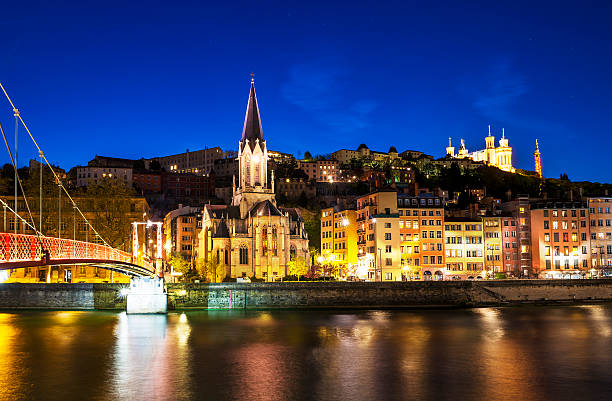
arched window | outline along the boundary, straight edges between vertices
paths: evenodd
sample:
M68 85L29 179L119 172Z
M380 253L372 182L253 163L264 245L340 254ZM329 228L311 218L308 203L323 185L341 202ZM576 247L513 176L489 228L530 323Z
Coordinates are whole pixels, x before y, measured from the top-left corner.
M275 225L272 230L272 252L273 256L277 256L277 229Z
M249 156L245 157L245 184L246 186L250 186L251 180L251 161Z
M268 235L267 226L264 226L262 230L262 255L265 256L267 255L268 247Z
M254 168L254 177L255 185L261 185L260 170L261 163L259 161L259 157L255 157L257 158L253 158Z
M244 244L243 244L240 246L239 255L240 264L248 264L248 250L246 245Z
M290 248L290 260L294 261L296 258L297 251L295 246L293 245L291 245Z

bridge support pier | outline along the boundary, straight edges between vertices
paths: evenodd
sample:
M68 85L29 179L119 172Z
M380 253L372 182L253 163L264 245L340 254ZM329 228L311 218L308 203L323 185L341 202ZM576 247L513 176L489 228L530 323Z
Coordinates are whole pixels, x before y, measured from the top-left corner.
M164 283L162 278L156 277L135 277L130 280L130 284L129 291L127 295L127 314L152 314L167 313L167 293L164 289Z

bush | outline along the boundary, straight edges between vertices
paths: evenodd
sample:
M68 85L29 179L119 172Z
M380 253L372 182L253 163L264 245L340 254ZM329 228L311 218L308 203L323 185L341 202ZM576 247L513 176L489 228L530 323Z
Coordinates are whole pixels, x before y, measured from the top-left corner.
M506 279L507 277L505 273L495 273L495 279Z

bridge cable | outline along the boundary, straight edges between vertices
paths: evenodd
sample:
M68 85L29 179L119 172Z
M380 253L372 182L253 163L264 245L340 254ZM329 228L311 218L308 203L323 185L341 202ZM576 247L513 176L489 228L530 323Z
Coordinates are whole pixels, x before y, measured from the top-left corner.
M0 125L0 131L2 135L9 155L12 163L15 170L15 175L22 192L27 210L30 218L32 222L32 226L37 235L37 237L42 247L42 242L40 238L40 233L35 227L34 219L33 218L22 183L21 179L18 172L16 164L9 146L7 140L6 136L1 124ZM18 215L15 210L16 215Z
M31 132L23 119L19 113L18 117L40 154L53 174L58 184L62 188L72 204L77 210L83 219L92 230L97 237L101 239L104 245L114 250L106 240L102 237L85 216L80 209L76 203L62 184L61 186L61 179L54 170L51 164L48 160L46 156L42 151L40 147L34 138ZM0 87L14 110L16 110L15 106L2 84L0 82Z

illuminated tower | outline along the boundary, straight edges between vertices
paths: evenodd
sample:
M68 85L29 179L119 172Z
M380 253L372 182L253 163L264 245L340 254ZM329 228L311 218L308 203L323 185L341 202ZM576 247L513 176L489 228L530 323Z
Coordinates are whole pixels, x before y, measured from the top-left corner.
M540 153L538 144L538 140L536 138L536 147L534 153L535 171L540 178L542 178L541 153L540 155Z
M244 218L253 205L264 200L268 200L274 204L276 203L274 195L274 175L272 171L272 179L270 185L268 181L267 166L268 158L266 142L263 136L261 121L253 80L251 79L250 93L238 152L239 174L238 186L236 186L234 177L232 205L240 207L241 217Z
M455 149L452 145L451 141L451 137L449 137L449 144L447 148L446 149L447 155L453 157L455 156L454 149Z

